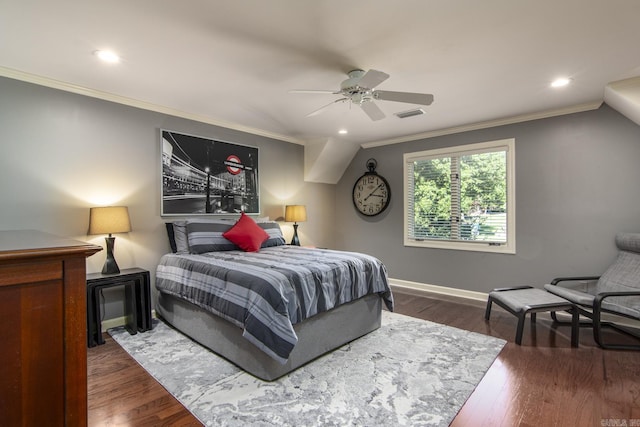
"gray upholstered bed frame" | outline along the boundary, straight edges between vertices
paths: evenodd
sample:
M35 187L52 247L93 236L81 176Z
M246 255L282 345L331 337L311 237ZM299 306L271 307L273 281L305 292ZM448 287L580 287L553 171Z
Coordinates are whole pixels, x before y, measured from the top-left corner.
M156 308L157 314L178 330L235 364L247 372L263 380L272 381L290 372L324 354L379 328L381 324L382 299L377 294L364 297L308 319L294 327L299 340L286 364L282 365L260 350L242 336L242 329L221 318L210 313L184 300L159 292Z

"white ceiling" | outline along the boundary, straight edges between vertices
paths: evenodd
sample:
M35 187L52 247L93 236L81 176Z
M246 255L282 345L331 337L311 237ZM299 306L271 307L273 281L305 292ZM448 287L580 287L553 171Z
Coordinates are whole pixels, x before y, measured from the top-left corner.
M0 0L0 75L11 77L205 121L298 143L327 139L351 146L384 144L487 122L498 123L525 117L538 117L597 108L603 100L607 84L640 75L640 0L349 0L187 0L83 0ZM340 96L328 94L290 94L293 89L338 89L347 72L355 68L381 70L391 75L377 89L433 93L435 100L424 115L402 120L393 115L416 106L388 101L376 101L387 117L374 123L357 107L337 103L318 116L304 116ZM98 49L113 49L123 60L117 65L103 65L92 53ZM548 84L558 76L570 76L574 83L562 89L551 89ZM342 128L349 130L347 135L336 134Z

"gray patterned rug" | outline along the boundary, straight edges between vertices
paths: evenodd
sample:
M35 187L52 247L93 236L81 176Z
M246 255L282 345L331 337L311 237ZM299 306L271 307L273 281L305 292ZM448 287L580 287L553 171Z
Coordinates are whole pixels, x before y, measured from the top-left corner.
M113 338L192 413L207 426L404 426L448 426L493 362L506 342L499 339L384 311L381 328L316 360L273 382L265 382L245 373L234 365L204 348L160 321L154 320L154 330L131 336L122 327L109 330Z

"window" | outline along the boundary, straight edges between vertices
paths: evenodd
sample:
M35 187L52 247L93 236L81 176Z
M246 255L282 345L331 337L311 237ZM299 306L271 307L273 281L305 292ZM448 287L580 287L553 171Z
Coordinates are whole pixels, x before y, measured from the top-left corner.
M404 154L405 217L404 240L406 246L412 246L505 253L515 253L515 181L514 177L515 139L503 140Z

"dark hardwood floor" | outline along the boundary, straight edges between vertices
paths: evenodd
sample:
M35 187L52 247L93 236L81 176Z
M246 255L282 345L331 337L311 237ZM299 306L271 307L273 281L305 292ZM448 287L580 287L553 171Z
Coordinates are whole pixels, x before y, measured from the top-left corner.
M570 327L553 325L547 313L540 313L536 324L526 323L522 346L514 344L516 318L494 305L490 322L484 322L484 305L434 297L416 296L395 292L396 312L403 314L505 339L508 343L454 420L451 426L640 426L640 352L622 351L603 351L594 344L590 328L581 328L580 348L570 348ZM197 426L202 425L152 378L109 337L104 336L107 344L88 349L89 385L89 426Z
M88 349L88 426L201 426L202 424L189 412L132 358L109 336L105 334L105 344Z

